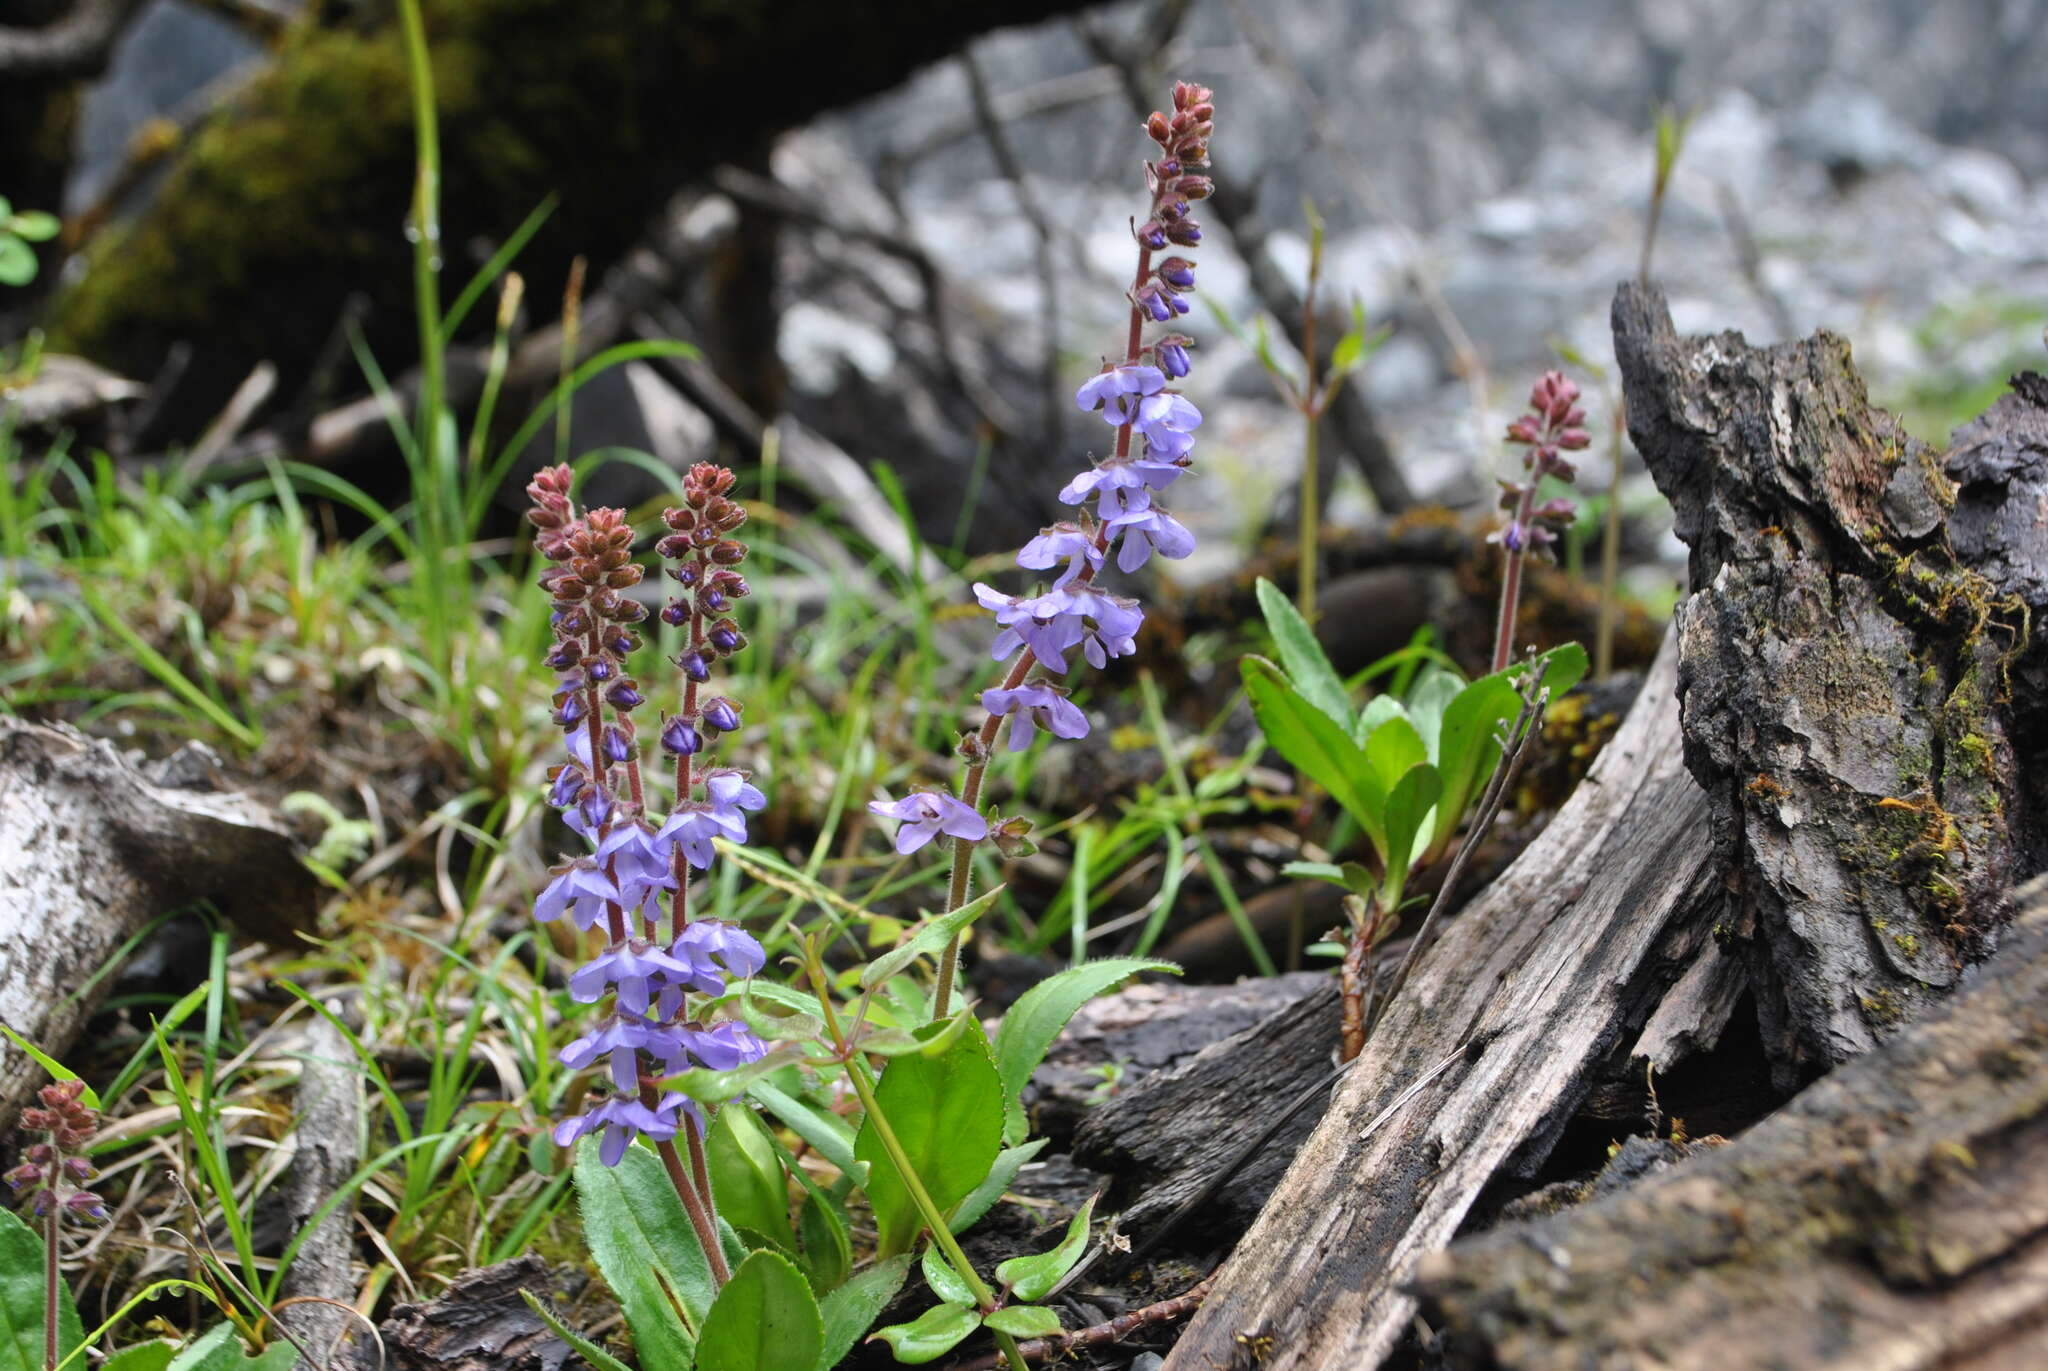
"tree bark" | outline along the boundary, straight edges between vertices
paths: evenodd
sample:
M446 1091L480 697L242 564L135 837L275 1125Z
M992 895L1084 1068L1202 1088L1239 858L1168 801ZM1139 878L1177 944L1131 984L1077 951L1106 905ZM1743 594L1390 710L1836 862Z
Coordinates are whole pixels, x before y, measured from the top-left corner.
M1712 796L1716 846L1743 894L1738 950L1758 988L1766 1046L1786 1088L1865 1051L1954 985L1963 966L1995 943L2002 893L2041 863L2040 803L2025 779L2039 753L2037 702L2013 674L2039 660L2026 624L2042 600L2048 541L2032 503L2048 448L2039 400L2016 394L1964 432L1975 435L1946 459L1907 436L1893 417L1871 407L1843 340L1823 332L1804 342L1756 350L1735 334L1679 339L1659 293L1628 284L1617 293L1613 321L1633 440L1675 510L1677 535L1690 545L1692 593L1677 614L1687 766ZM1963 489L1974 517L1949 529Z
M2048 882L2031 882L2002 952L1942 1010L1817 1084L1742 1139L1628 1191L1541 1221L1504 1227L1424 1261L1419 1284L1455 1365L1541 1371L1763 1367L1876 1371L2048 1365L2048 987Z
M111 979L88 983L125 942L157 917L189 903L206 901L253 936L278 943L314 926L317 887L284 823L252 799L178 783L179 754L157 769L157 781L136 770L109 745L62 726L48 727L0 716L0 1021L60 1061ZM0 1042L0 1128L43 1081L43 1071L10 1041Z

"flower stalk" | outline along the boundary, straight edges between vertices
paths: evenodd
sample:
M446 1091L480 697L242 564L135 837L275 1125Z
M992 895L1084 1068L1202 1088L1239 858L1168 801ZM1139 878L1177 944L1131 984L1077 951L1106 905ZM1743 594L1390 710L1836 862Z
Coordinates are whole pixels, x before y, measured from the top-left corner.
M1104 592L1094 584L1114 547L1118 570L1133 574L1154 555L1179 559L1193 552L1194 538L1154 498L1191 465L1190 449L1202 414L1172 385L1189 375L1191 339L1171 331L1146 340L1146 324L1169 324L1190 310L1185 296L1195 289L1194 263L1176 250L1193 250L1202 237L1190 207L1214 190L1206 174L1214 108L1208 88L1176 82L1171 115L1156 110L1144 124L1160 155L1144 165L1150 215L1132 228L1138 251L1123 355L1085 383L1075 397L1082 410L1099 414L1115 433L1112 455L1074 478L1060 493L1061 502L1082 507L1076 519L1041 530L1017 555L1019 567L1057 573L1049 590L1016 597L977 583L976 598L998 621L992 656L1011 663L999 686L983 692L984 721L960 740L963 770L957 795L929 790L869 805L880 816L899 819L895 850L907 856L943 833L954 841L947 913L962 907L970 897L974 850L992 836L1011 845L1024 838L1021 820L992 823L980 810L985 773L1005 724L1014 721L1008 746L1015 752L1029 748L1039 728L1068 740L1087 736L1088 720L1053 678L1064 676L1076 650L1094 667L1133 652L1144 614L1137 601ZM951 1012L960 943L956 937L942 953L934 999L935 1017Z
M59 1311L62 1294L59 1258L62 1219L66 1214L103 1221L107 1215L101 1198L83 1186L98 1174L82 1153L99 1126L98 1111L83 1102L84 1082L75 1079L48 1084L39 1091L40 1106L22 1110L21 1127L44 1133L44 1139L29 1146L23 1161L0 1177L25 1200L43 1228L45 1306L44 1371L55 1371L59 1358Z
M675 790L666 818L651 813L655 797L642 771L640 738L631 714L647 700L628 668L647 609L628 594L644 573L632 559L633 531L620 510L577 510L569 497L571 470L563 465L542 471L528 488L537 549L550 564L539 578L553 599L551 667L559 673L554 717L568 740L568 760L550 771L549 799L592 851L561 864L535 902L535 916L545 922L568 916L580 931L599 933L603 948L569 978L572 998L604 1006L598 1023L558 1055L573 1070L605 1065L612 1089L585 1112L559 1121L553 1135L560 1146L597 1134L601 1162L614 1166L637 1138L649 1140L662 1161L719 1285L728 1277L702 1143L706 1114L696 1101L662 1087L662 1080L695 1066L727 1071L766 1055L767 1045L738 1022L700 1020L693 997L723 995L729 979L755 975L766 959L762 947L744 930L715 920L690 918L691 873L711 867L717 837L746 841L746 815L766 805L744 770L704 764L720 736L740 729L742 706L727 696L699 697L716 664L747 644L728 611L750 589L737 569L747 550L733 535L747 515L729 496L735 478L729 469L699 463L683 479L683 505L664 511L665 533L655 547L681 591L659 611L663 622L686 630L683 651L671 660L684 676L680 711L661 720L657 744L674 762Z
M1561 455L1564 450L1583 450L1589 445L1585 411L1578 407L1580 388L1560 371L1545 372L1529 393L1530 410L1508 426L1507 441L1527 448L1522 461L1529 478L1521 482L1501 481L1501 507L1513 512L1507 524L1487 537L1502 546L1505 558L1492 671L1504 670L1512 658L1524 562L1531 549L1553 546L1559 532L1576 518L1576 508L1568 498L1553 498L1538 506L1535 495L1543 478L1553 476L1568 484L1575 480L1576 468Z

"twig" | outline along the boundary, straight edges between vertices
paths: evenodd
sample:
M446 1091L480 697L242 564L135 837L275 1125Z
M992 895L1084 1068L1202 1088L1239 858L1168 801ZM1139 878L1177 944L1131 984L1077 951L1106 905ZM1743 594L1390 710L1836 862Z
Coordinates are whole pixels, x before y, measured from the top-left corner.
M1205 1299L1214 1278L1213 1272L1183 1295L1142 1307L1101 1324L1082 1329L1018 1343L1018 1351L1026 1362L1046 1360L1108 1346L1144 1328L1164 1325L1191 1316ZM990 1371L1006 1364L1003 1355L991 1352L954 1366L953 1371Z

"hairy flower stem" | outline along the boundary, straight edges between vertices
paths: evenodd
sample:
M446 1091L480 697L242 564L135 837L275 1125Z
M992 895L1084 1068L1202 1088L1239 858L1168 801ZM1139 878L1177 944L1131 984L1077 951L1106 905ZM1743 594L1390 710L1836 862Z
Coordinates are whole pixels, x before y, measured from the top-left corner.
M1000 1307L995 1295L978 1276L922 1181L880 1105L866 1061L844 1036L829 988L830 983L813 944L809 953L811 986L819 999L829 1036L848 1069L848 1077L877 1136L942 1254L965 1282L979 1310L986 1315ZM990 1329L1010 1368L1022 1368L1025 1363L1012 1335Z
M707 1182L701 1195L692 1181L672 1141L659 1141L654 1146L683 1204L711 1271L715 1290L723 1287L730 1278L730 1270L726 1262L718 1234L716 1220L705 1197L710 1194ZM687 1117L683 1122L683 1130L689 1139L693 1160L698 1162L701 1146ZM642 1084L641 1101L651 1108L659 1097L652 1084Z
M62 1206L52 1202L45 1218L45 1371L55 1371L59 1358L59 1308L61 1293L58 1249Z
M1297 610L1312 628L1315 622L1317 581L1320 569L1319 546L1320 516L1319 430L1322 406L1317 397L1316 296L1321 266L1321 232L1318 218L1304 299L1302 351L1305 363L1301 405L1305 428L1302 472L1298 499L1299 517L1297 552Z
M979 729L976 760L970 760L964 771L958 798L969 808L978 808L984 774L1008 715L991 715ZM969 900L974 843L956 837L946 913L956 911ZM942 1020L950 1011L961 938L951 939L941 956L933 1002L933 1018ZM1128 327L1125 365L1136 365L1142 355L1144 312L1134 301ZM1027 647L1006 675L1002 689L1019 687L1037 662L1034 653ZM1140 244L1133 294L1143 287L1151 275L1152 250ZM1134 423L1126 423L1117 429L1115 456L1120 459L1130 456ZM1095 544L1099 553L1107 549L1112 533L1106 522L1096 533ZM1084 566L1075 583L1085 586L1094 580L1099 562Z
M1510 547L1506 551L1498 626L1491 670L1497 672L1506 668L1512 656L1523 566L1526 554L1526 548ZM1522 493L1515 518L1517 526L1527 528L1534 506L1536 482L1532 479Z

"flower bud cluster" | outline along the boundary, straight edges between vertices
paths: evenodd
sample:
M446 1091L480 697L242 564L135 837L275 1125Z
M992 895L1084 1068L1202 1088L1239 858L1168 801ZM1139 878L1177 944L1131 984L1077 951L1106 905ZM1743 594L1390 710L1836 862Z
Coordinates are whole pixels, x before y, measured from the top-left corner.
M83 1103L84 1083L76 1079L43 1086L39 1093L40 1107L24 1108L19 1119L23 1129L45 1133L45 1138L28 1146L21 1163L0 1176L15 1192L25 1194L35 1216L63 1212L101 1220L106 1218L104 1203L98 1195L81 1187L98 1174L81 1153L98 1129L98 1111Z
M1589 444L1585 411L1578 407L1580 388L1560 371L1548 371L1533 385L1529 399L1530 411L1508 425L1507 441L1527 448L1522 459L1528 480L1520 482L1501 481L1500 507L1511 512L1510 520L1487 538L1512 552L1555 544L1558 533L1576 519L1576 506L1567 498L1554 498L1539 505L1534 501L1538 484L1549 475L1569 484L1575 480L1576 467L1561 455L1563 451L1585 449Z
M558 1144L601 1131L603 1161L614 1165L636 1135L670 1141L687 1118L700 1133L705 1122L695 1102L657 1089L657 1079L699 1065L723 1071L765 1055L766 1045L738 1023L693 1023L689 995L722 995L729 978L751 977L766 960L758 941L737 926L687 918L689 873L712 865L714 836L747 841L746 813L763 809L766 799L742 770L691 765L717 736L740 728L739 706L727 698L697 699L712 664L744 647L745 639L726 611L749 589L735 570L746 549L727 535L744 520L744 511L727 497L734 476L724 469L700 464L685 477L685 507L665 511L666 534L658 544L683 592L663 609L664 622L689 627L688 646L674 660L684 677L683 708L661 722L660 748L678 764L675 802L665 818L650 813L632 711L646 700L628 665L646 609L628 593L643 577L632 557L633 530L618 509L574 510L567 466L544 470L528 487L537 548L551 564L539 578L552 597L554 642L547 661L558 672L554 719L567 733L569 759L551 772L549 798L591 851L556 867L534 905L537 920L567 917L581 930L603 929L608 945L570 977L571 996L584 1003L609 1000L609 1013L559 1056L577 1071L603 1062L617 1093L557 1125Z
M1190 339L1172 332L1144 341L1144 324L1168 322L1189 311L1185 296L1195 289L1194 263L1179 253L1153 260L1170 247L1193 249L1202 236L1189 208L1215 188L1205 174L1215 106L1208 88L1176 82L1172 113L1154 112L1144 126L1161 150L1159 158L1144 165L1151 212L1134 230L1139 249L1128 353L1080 386L1075 400L1083 412L1098 413L1116 434L1113 454L1073 478L1058 495L1063 503L1080 507L1076 518L1044 529L1019 552L1016 563L1027 570L1056 572L1050 588L1030 595L1006 595L983 583L974 585L977 600L997 618L992 654L999 662L1023 651L1004 684L980 696L991 721L973 747L962 746L972 775L977 778L1001 720L1011 720L1010 749L1028 749L1040 728L1059 738L1078 739L1089 733L1088 719L1051 677L1064 675L1075 652L1096 668L1132 653L1144 613L1137 600L1112 594L1092 584L1114 548L1118 570L1135 573L1153 556L1184 558L1194 550L1194 537L1156 500L1192 463L1191 450L1202 413L1173 386L1191 372ZM970 844L989 838L988 822L973 806L979 789L971 782L959 798L935 790L869 805L875 814L900 820L895 847L907 855L943 833Z

